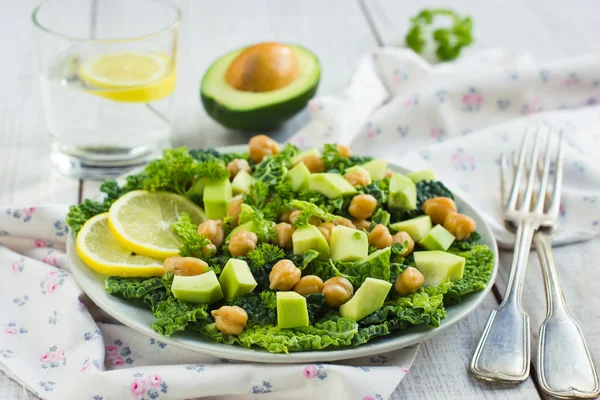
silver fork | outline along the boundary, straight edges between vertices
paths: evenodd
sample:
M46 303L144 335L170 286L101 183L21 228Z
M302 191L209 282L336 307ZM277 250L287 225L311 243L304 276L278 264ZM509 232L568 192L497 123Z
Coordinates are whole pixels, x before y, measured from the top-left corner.
M557 266L552 252L551 237L556 226L556 220L544 221L534 236L534 241L542 269L546 291L547 313L539 332L536 372L542 390L549 395L560 398L594 398L600 395L600 385L592 356L587 345L585 338L579 326L573 318L568 309L563 295L557 270ZM504 204L509 196L507 192L508 182L513 178L509 170L507 158L504 154L501 159L502 196ZM559 140L559 153L556 164L557 165L554 192L560 192L562 179L562 133ZM545 164L538 163L537 168L542 184L547 176L544 172ZM549 147L551 139L549 134L547 145ZM552 197L560 198L560 194L556 194Z
M533 149L529 158L527 156L531 135L531 131L526 131L522 142L513 184L504 210L505 220L517 226L515 248L508 282L503 302L491 312L470 364L470 371L475 377L489 381L509 383L517 383L528 379L530 368L530 338L529 317L522 308L521 296L527 263L534 233L542 223L557 221L560 206L560 187L562 174L556 173L554 185L559 189L554 191L550 208L544 212L544 205L550 169L550 145L546 146L543 175L537 194L537 199L532 209L532 203L540 145L540 132L539 127L535 134ZM525 191L518 206L521 183L525 170L526 158L531 159ZM562 151L558 151L556 170L562 170Z

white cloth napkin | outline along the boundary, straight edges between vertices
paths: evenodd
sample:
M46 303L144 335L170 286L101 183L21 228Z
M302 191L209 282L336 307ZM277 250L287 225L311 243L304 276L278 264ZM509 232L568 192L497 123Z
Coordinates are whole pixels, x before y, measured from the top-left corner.
M231 360L207 356L169 346L162 342L151 339L124 326L105 322L111 320L87 299L68 271L70 267L64 252L67 229L63 221L68 208L63 206L0 208L0 359L0 369L44 399L80 399L100 400L132 398L137 400L198 398L241 399L336 399L383 400L390 396L413 363L418 346L390 353L329 364L287 365L240 363Z
M512 237L499 225L498 174L496 161L500 152L517 149L524 126L538 120L566 130L567 134L564 205L559 240L565 242L587 239L600 233L600 169L594 153L600 146L600 108L592 107L600 93L600 62L590 57L540 64L525 56L515 58L497 50L461 59L458 63L431 66L408 50L383 49L363 57L347 90L342 95L317 98L310 103L311 122L290 141L307 147L333 141L352 145L354 152L390 158L414 170L431 166L451 189L464 194L485 213L501 241L508 244ZM305 399L310 398L381 400L388 398L413 363L417 346L388 354L333 364L303 365L268 365L237 363L180 350L137 334L129 328L107 322L106 316L89 303L68 272L69 268L64 252L66 207L16 207L0 210L0 260L0 368L45 399L175 399L200 397L236 399L267 398ZM566 111L529 115L559 109Z
M509 154L519 150L524 131L543 124L544 131L551 128L554 136L562 129L565 133L566 145L562 205L558 231L553 240L556 245L589 239L600 234L600 163L597 158L600 147L600 86L600 58L583 57L540 63L526 55L512 56L503 51L493 50L463 58L457 62L431 66L410 50L385 48L364 57L348 89L342 95L317 98L310 103L311 122L289 141L309 148L333 141L350 145L354 152L389 159L412 170L435 168L438 179L469 200L484 213L500 244L509 248L515 237L503 227L500 201L499 157L502 152Z

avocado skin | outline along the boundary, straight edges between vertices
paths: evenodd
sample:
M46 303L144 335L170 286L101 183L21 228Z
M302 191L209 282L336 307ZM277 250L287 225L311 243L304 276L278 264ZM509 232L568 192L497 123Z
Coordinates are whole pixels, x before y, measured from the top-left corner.
M301 94L293 98L271 105L244 111L232 110L214 100L213 98L206 96L200 90L200 95L202 103L207 113L216 121L227 128L239 130L247 132L255 132L274 129L281 125L302 110L308 102L316 93L320 79L320 77L314 84Z

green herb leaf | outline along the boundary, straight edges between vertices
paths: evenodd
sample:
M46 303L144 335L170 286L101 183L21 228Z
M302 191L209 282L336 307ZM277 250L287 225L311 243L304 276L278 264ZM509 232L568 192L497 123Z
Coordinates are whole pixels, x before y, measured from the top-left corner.
M436 54L439 60L448 61L455 59L460 55L462 49L470 45L473 41L472 31L473 27L472 21L470 17L460 17L455 11L448 9L424 9L416 16L411 19L412 25L405 38L406 45L420 55L424 49L427 42L426 37L426 31L425 27L432 25L436 16L443 16L451 19L453 25L433 30L432 38L436 43Z

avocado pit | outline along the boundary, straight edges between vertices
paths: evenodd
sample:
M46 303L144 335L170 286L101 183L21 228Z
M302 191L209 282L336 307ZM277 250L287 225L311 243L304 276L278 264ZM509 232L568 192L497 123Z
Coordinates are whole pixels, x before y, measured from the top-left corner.
M228 84L234 88L241 91L258 92L266 92L276 90L284 87L296 80L300 72L300 68L298 58L294 52L289 46L279 43L261 43L247 48L240 53L231 63L225 74L225 79Z

